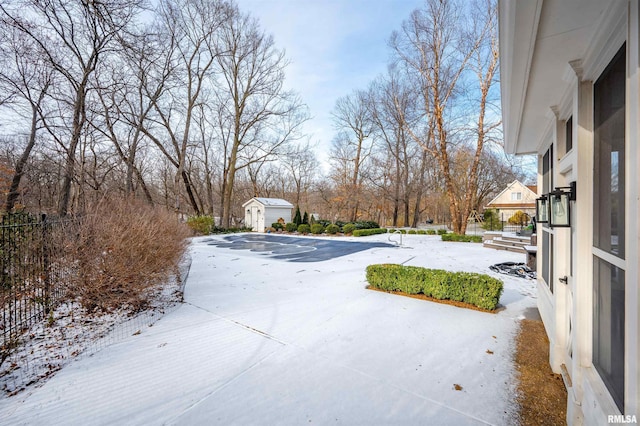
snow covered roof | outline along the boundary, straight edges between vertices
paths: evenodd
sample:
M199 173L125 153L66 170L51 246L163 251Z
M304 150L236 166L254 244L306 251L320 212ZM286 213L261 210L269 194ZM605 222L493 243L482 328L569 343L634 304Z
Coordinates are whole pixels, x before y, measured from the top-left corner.
M243 204L243 208L254 200L266 207L280 207L293 208L294 206L286 200L278 198L271 198L255 197Z

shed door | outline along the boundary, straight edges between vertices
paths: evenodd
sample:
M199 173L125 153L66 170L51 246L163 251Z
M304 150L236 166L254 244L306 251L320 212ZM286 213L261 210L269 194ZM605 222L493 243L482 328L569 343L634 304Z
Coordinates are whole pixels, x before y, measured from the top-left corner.
M258 220L259 220L258 206L252 205L251 208L251 226L254 231L259 231L259 224Z

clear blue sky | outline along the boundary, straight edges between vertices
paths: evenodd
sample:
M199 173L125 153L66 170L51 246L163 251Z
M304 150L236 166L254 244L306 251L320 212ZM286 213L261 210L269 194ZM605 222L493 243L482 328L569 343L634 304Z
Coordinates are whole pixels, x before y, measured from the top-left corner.
M364 89L378 75L385 72L390 52L387 43L392 31L399 29L403 20L407 19L412 11L422 5L422 0L237 0L239 7L259 19L263 29L274 36L276 47L286 50L287 57L291 63L287 70L287 87L298 92L309 108L312 119L306 126L306 132L312 134L312 142L318 142L318 152L321 161L325 161L334 134L331 113L337 99L357 89Z

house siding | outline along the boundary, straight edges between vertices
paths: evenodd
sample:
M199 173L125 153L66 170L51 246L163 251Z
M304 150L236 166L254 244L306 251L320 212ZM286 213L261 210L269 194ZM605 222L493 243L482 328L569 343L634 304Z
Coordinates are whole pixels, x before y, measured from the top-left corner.
M638 170L640 163L640 54L639 7L637 1L616 0L609 3L596 20L583 25L593 25L590 42L583 52L566 46L553 52L566 52L565 72L554 75L537 75L532 64L530 79L541 79L551 87L566 86L564 93L554 92L556 102L532 108L528 103L521 115L546 116L547 126L537 126L539 133L519 135L520 117L508 116L511 139L505 143L519 153L530 153L531 141L537 141L538 161L553 144L553 186L565 187L574 180L577 184L576 201L572 202L572 228L549 228L542 223L538 232L546 232L552 237L551 284L538 277L538 306L550 341L549 360L553 371L567 376L567 422L571 425L606 425L611 415L638 416L640 396L638 385L640 381L639 359L640 299L638 266L640 262L640 177ZM620 48L626 44L625 158L625 237L623 258L606 252L594 245L594 199L594 191L600 191L594 176L594 85ZM596 273L594 259L601 259L624 272L624 400L617 405L594 363L594 349L596 290L603 283ZM596 2L581 3L575 0L567 0L560 6L560 0L547 0L539 5L540 27L548 28L563 21L558 13L545 15L545 10L566 10L568 14L576 7L604 7ZM500 0L501 21L514 19L514 11L521 5L515 0ZM518 86L503 90L503 110L512 106L511 102L523 105L516 95ZM531 55L501 46L507 52L502 64L507 67L521 60L508 55ZM538 237L538 262L542 262L546 249ZM533 31L534 50L545 41ZM545 57L533 52L534 57L546 65ZM542 173L539 169L538 187L542 188ZM519 76L513 75L510 81L523 81ZM501 23L501 27L512 28L512 23ZM545 20L545 16L553 16L553 24ZM564 276L568 278L566 286L559 281ZM567 134L574 139L570 142L566 141ZM567 122L573 127L567 132ZM560 35L563 28L555 27Z

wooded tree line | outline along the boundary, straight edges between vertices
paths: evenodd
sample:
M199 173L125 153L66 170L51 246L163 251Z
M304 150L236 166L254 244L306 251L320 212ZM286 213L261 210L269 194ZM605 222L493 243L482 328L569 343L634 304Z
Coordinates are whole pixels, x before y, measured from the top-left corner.
M142 0L6 0L0 4L0 135L3 148L0 159L0 186L5 192L4 211L20 208L60 214L81 213L103 197L134 197L190 215L209 214L220 217L222 226L228 227L244 216L240 205L252 196L282 197L327 219L369 219L409 226L440 214L459 228L466 223L466 216L490 194L514 177L514 169L485 145L498 138L499 112L496 108L497 49L495 6L484 2L477 11L463 9L453 1L428 0L422 9L416 10L389 41L394 58L387 75L337 101L334 113L336 128L328 174L322 172L311 136L301 131L310 114L298 95L284 87L287 59L271 37L249 13L244 12L231 0L159 0L151 6Z

